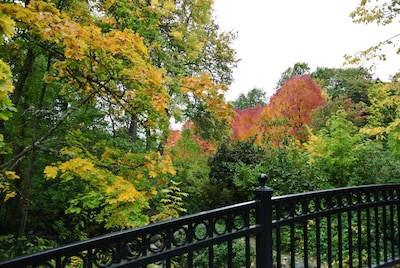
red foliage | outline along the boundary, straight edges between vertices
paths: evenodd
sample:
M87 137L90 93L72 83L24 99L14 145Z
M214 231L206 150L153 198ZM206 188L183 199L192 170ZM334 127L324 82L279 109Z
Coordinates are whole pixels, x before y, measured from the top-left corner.
M179 130L172 130L170 134L167 139L166 146L167 148L172 147L178 144L178 140L182 137L181 131Z
M301 141L304 141L307 137L307 133L305 132L304 125L311 123L311 112L315 109L324 105L325 101L321 91L321 87L311 79L310 75L304 75L302 76L295 76L290 79L271 97L269 105L264 110L264 118L267 122L267 127L266 131L272 134L277 131L276 138L280 139L282 135L286 136L286 132L294 136Z
M242 110L238 109L235 110L235 115L233 120L232 131L233 131L231 136L232 140L245 140L257 136L259 139L259 135L261 132L262 115L263 107L259 105Z
M169 150L168 149L177 145L178 145L178 141L182 138L182 131L187 129L192 131L190 132L193 133L194 124L190 121L188 121L182 126L182 130L175 130L171 131L171 132L167 139L166 146L167 151ZM212 153L216 150L216 145L205 141L196 136L196 135L192 134L192 137L195 142L201 147L203 153L204 152L208 153Z

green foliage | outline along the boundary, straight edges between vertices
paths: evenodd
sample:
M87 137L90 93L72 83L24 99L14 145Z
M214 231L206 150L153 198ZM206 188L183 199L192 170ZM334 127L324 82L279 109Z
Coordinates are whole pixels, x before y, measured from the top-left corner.
M246 95L242 93L241 93L237 99L232 102L234 108L240 109L242 110L253 107L258 106L256 105L264 106L267 102L266 92L259 88L253 88L253 89L249 91Z
M160 212L152 217L151 216L152 221L161 221L176 218L183 214L187 211L183 206L183 198L189 195L181 191L181 190L178 186L181 184L174 181L170 180L168 188L160 190L162 194L162 198L160 201L161 205L160 208Z
M350 98L352 102L356 104L362 102L368 105L370 104L368 96L368 89L376 83L376 81L372 79L372 75L364 68L337 68L317 68L316 71L311 74L311 77L320 84L323 88L327 90L328 95L334 100L339 97L346 96Z
M342 187L347 185L349 180L354 176L354 169L358 162L355 152L357 146L361 144L363 139L363 135L359 134L357 128L351 122L346 119L346 113L343 111L339 111L334 115L332 115L330 120L327 123L327 128L321 129L317 134L317 135L311 138L306 145L306 149L310 152L310 160L313 165L317 167L326 179L327 177L332 186L337 187Z
M177 144L171 147L170 150L171 157L176 173L174 180L180 183L181 192L187 193L187 196L182 196L184 207L190 214L213 208L213 205L206 200L203 195L206 190L209 186L209 181L208 177L209 169L207 165L208 158L211 154L206 150L202 150L199 144L195 141L191 131L187 129L182 132L182 137L178 140ZM203 200L200 203L199 200Z
M350 186L356 185L375 184L396 183L400 183L400 161L398 153L394 149L387 150L381 142L374 140L375 141L368 140L356 147L354 153L357 160L357 164L354 168L354 174L347 184Z
M211 183L216 185L222 188L225 187L231 187L233 184L232 178L233 178L234 165L240 163L247 165L252 165L254 166L260 163L263 157L264 153L262 148L254 144L254 141L248 140L250 141L236 141L232 145L227 142L222 143L217 150L217 152L209 159L210 173L210 179Z
M230 203L252 199L254 187L259 186L258 177L261 172L267 174L269 178L267 186L274 189L274 195L279 195L302 192L319 189L323 189L329 187L326 178L319 176L318 171L314 166L308 165L308 157L296 143L291 141L287 141L280 146L276 146L268 144L263 146L256 145L251 141L238 141L233 144L222 144L209 162L210 168L210 180L219 192L218 197L214 202L220 203L222 199L226 203Z
M301 147L294 141L289 140L279 146L275 146L269 145L267 148L267 156L265 162L263 163L264 169L264 173L268 175L267 186L271 187L274 191L274 195L283 195L329 188L330 186L326 178L320 175L314 166L308 164L308 158Z
M237 239L232 241L232 250L234 254L232 261L232 268L240 268L246 266L246 245L244 239ZM214 267L226 267L227 263L228 263L227 258L227 243L220 244L214 245ZM195 266L201 268L209 267L208 258L208 249L204 249L195 252L193 260ZM250 246L250 256L254 256L255 251L254 247Z
M0 262L6 260L10 259L15 258L22 255L31 254L48 249L53 248L57 246L56 242L54 241L39 237L35 237L28 239L27 237L23 237L17 238L11 234L6 235L0 235L0 248L2 249L0 252Z
M277 81L276 89L278 89L287 81L291 78L295 76L300 76L304 75L309 74L310 70L310 68L307 63L303 62L302 63L298 62L296 63L295 63L293 67L290 67L282 73L280 78L278 82Z
M327 128L327 123L332 115L337 113L338 110L344 110L346 113L346 119L356 126L359 127L365 126L367 123L367 115L366 115L368 107L364 102L354 103L350 98L345 95L342 95L334 99L329 98L326 102L324 106L316 108L312 113L312 123L310 124L314 131L318 131L323 128Z

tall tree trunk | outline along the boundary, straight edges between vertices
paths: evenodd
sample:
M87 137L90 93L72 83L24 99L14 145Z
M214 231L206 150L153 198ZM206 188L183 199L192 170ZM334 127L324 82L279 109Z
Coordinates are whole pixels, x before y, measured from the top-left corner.
M12 98L12 101L15 107L19 106L18 105L23 92L24 87L26 80L32 69L33 64L35 56L34 57L33 49L29 48L22 68L15 86Z
M25 82L32 68L34 58L33 49L29 48L27 52L24 63L23 67L21 69L21 73L19 74L18 79L14 88L13 94L12 97L12 102L17 109L17 107L20 99L22 95ZM4 121L0 121L0 133L5 133L5 125ZM0 163L4 163L5 159L5 155L1 154L0 155Z
M128 133L128 141L133 142L135 142L137 140L138 130L138 124L137 119L136 117L132 115L131 120L129 124Z
M36 156L36 148L35 144L38 138L39 124L43 107L45 94L46 95L47 83L43 83L38 102L37 109L35 113L33 130L32 137L32 149L30 153L30 158L28 170L27 175L25 182L23 186L23 195L22 212L19 233L19 237L24 236L26 232L26 225L28 218L29 207L30 199L30 193L32 178L34 175L34 171ZM51 66L51 56L48 56L46 71L49 71Z

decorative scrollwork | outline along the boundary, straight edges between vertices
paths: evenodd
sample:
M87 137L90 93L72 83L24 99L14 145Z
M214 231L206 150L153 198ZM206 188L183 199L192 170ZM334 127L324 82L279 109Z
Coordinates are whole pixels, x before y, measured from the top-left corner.
M188 232L187 228L186 228L182 226L174 230L172 236L172 244L176 246L181 246L187 243L188 239Z
M143 251L143 243L141 239L137 238L135 240L131 241L125 243L125 257L130 260L132 259L136 259L140 256Z
M245 224L246 226L245 217L245 216L242 212L242 214L238 214L234 215L233 220L233 228L236 230L242 230L245 226L246 228Z
M115 248L108 246L109 247L98 248L94 250L93 254L94 260L94 264L98 267L106 267L110 266L113 262L115 257Z
M227 229L227 219L224 217L219 217L221 218L217 218L214 223L214 233L219 234L217 235L221 235L225 233L226 233Z
M148 248L151 252L155 253L162 252L165 248L166 244L165 243L166 239L165 238L165 234L157 233L159 234L154 234L150 235L148 241L149 241L149 245Z
M200 241L206 239L208 236L208 223L204 222L200 222L195 224L193 230L194 228L194 236L196 240Z

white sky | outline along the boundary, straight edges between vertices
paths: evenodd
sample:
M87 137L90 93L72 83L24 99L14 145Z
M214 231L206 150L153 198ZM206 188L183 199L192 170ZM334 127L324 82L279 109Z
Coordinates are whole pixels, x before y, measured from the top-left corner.
M214 0L214 8L217 21L223 31L233 30L238 32L238 37L233 46L241 60L234 72L234 82L226 97L228 101L236 99L240 93L245 93L256 87L264 89L269 97L273 94L277 83L282 73L297 62L307 62L312 72L318 67L327 67L338 68L343 67L344 59L344 54L352 54L393 36L397 34L395 25L379 27L375 24L364 25L354 24L349 15L361 0L259 0ZM396 73L400 67L398 63L399 56L392 54L388 61L380 63L374 75L384 81L388 80L390 75Z

